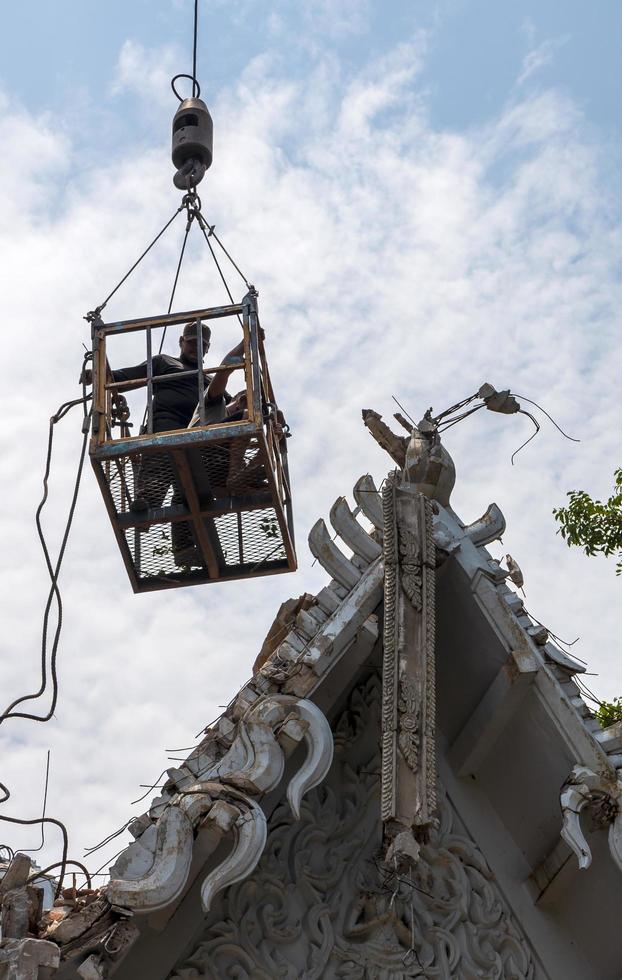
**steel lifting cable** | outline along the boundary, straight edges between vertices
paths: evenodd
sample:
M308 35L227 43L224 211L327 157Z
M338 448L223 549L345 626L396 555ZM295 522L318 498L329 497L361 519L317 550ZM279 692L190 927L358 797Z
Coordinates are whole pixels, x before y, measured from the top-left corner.
M197 217L200 227L213 259L215 263L221 279L231 303L234 304L233 297L212 246L209 240L209 236L206 232L205 228L206 222L202 215L198 212ZM241 322L239 315L237 317L241 325Z
M239 274L247 289L251 289L251 285L218 236L215 231L215 225L210 227L208 222L207 224L210 229L209 233L209 237L213 237L238 273Z
M183 73L179 73L174 76L171 81L171 87L175 95L180 102L184 101L182 97L177 91L175 84L177 79L184 78L192 81L192 98L200 98L201 90L197 77L196 67L197 63L198 22L198 0L194 1L193 23L192 69L192 74Z
M167 315L171 313L182 264L184 258L186 246L194 215L189 206L186 203L188 217L181 249L167 310ZM167 326L165 326L159 345L158 354L161 354L167 330Z
M200 90L198 84L196 67L197 63L197 52L198 30L198 0L195 0L194 5L193 43L193 65L192 70L193 90L192 88L193 97L197 97Z
M187 207L188 217L181 249L169 301L167 311L167 315L171 313L175 294L184 257L187 242L194 215L187 204L182 204L182 207ZM161 337L157 356L161 355L167 331L167 326L165 326ZM146 405L144 412L141 426L141 430L145 426L148 410Z
M181 211L184 210L185 205L183 201L172 216L136 261L99 306L93 311L88 314L84 319L91 320L101 313L109 301L116 293L142 261L170 226Z
M234 300L209 238L213 237L229 261L241 278L247 289L251 289L251 284L231 255L215 231L215 226L210 226L201 212L201 201L195 193L184 197L182 202L175 212L121 279L100 304L86 315L85 319L92 321L99 316L110 300L126 281L171 225L179 213L185 209L188 214L188 219L168 308L168 314L171 311L189 233L192 221L196 218L200 227L229 298L233 305ZM166 332L166 327L160 342L159 354L161 352ZM198 204L187 201L189 196L198 199Z

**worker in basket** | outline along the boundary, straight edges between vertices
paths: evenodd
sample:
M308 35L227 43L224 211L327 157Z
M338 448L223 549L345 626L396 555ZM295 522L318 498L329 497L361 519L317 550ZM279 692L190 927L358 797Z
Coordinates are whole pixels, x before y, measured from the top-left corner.
M152 356L152 373L154 377L166 376L166 380L153 386L153 434L187 427L196 413L198 386L197 375L177 376L198 367L198 350L197 329L201 326L204 356L210 348L211 328L200 321L191 321L185 325L179 340L179 358L164 353ZM134 494L129 506L132 512L139 513L162 506L171 486L173 490L172 504L180 503L182 498L170 467L161 454L143 454L134 467ZM225 387L232 371L223 371L213 376L205 375L206 424L218 422L226 417L228 404L234 402ZM184 522L172 522L173 554L177 565L186 566L196 555L188 523ZM147 360L135 366L111 370L111 378L116 382L147 382ZM223 363L235 366L241 362L244 345L243 340L224 357ZM92 383L92 372L87 369L83 374L86 384ZM235 402L235 410L240 410Z

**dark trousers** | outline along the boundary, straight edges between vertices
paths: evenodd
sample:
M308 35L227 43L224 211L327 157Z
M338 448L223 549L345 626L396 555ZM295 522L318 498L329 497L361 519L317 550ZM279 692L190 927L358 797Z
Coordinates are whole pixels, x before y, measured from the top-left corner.
M149 509L154 509L162 507L172 486L173 490L171 504L183 504L184 500L167 455L155 453L142 456L136 467L135 474L135 499L142 498L147 502ZM189 524L185 521L173 521L171 525L171 538L173 554L193 546L194 542Z

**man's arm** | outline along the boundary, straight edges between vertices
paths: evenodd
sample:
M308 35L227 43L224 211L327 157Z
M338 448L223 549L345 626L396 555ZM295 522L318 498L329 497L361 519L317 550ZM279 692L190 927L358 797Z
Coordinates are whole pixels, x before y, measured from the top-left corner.
M111 370L112 379L116 382L146 380L147 376L147 362L145 361L137 365L119 369ZM153 363L154 373L156 375L155 363ZM155 357L152 361L155 362Z
M230 371L220 371L215 374L211 381L207 391L206 398L208 400L216 399L224 395L229 377L233 371L233 366ZM221 363L225 364L239 364L244 352L244 341L242 340L239 344L228 353Z
M109 378L116 382L142 381L146 381L147 377L147 360L137 365L113 370L109 370ZM92 375L93 373L91 369L85 369L79 381L83 381L88 385L92 384ZM152 360L154 376L158 374L158 359L156 355ZM135 386L140 388L140 385Z

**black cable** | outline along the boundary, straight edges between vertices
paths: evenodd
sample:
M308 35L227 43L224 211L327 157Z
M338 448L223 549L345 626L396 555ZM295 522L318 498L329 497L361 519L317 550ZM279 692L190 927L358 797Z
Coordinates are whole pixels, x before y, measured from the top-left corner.
M192 70L193 84L193 97L197 97L196 90L198 87L196 67L197 59L198 22L198 0L195 0L194 7L194 17L193 40L193 66Z
M438 415L430 419L438 424L443 418L464 407L480 396L476 393L463 399Z
M234 301L233 297L211 244L205 230L205 220L200 212L197 212L197 219L206 242L210 250L213 259L215 263L228 296L232 305L234 305ZM242 325L241 317L237 315L238 322Z
M447 419L438 426L439 433L445 431L460 421L484 407L484 403L483 403L472 408L453 418Z
M143 801L149 794L153 790L157 787L160 779L166 774L167 770L163 770L157 778L153 784L149 785L146 792L142 796L135 800L130 803L133 805ZM141 785L146 785L145 783Z
M167 315L171 313L172 307L177 286L189 234L193 218L189 216L185 231L184 237L170 297L167 311ZM161 354L167 330L167 326L165 326L160 343L158 354Z
M129 277L148 253L151 249L162 236L177 216L184 208L183 202L169 220L137 260L100 305L91 313L87 315L86 319L90 319L95 315L99 315L112 297Z
M54 426L76 404L84 404L85 418L90 418L90 412L86 415L86 405L84 399L76 399L61 406L56 414L50 418L46 463L43 481L44 492L36 513L35 520L51 583L44 614L41 647L41 685L36 693L20 697L13 701L0 716L0 725L9 718L19 717L46 723L52 716L56 706L58 694L58 682L56 670L56 659L62 624L62 601L58 583L58 577L60 572L77 502L89 434L88 428L83 422L84 434L69 512L55 568L52 565L41 523L41 513L48 497L48 481L50 473ZM25 712L16 712L12 709L26 701L38 699L44 692L47 686L47 635L50 611L54 597L56 598L58 615L57 624L52 645L50 660L50 669L53 689L51 707L44 717Z
M48 790L50 761L50 751L48 748L47 755L46 770L44 794L42 812L42 818L45 818L46 812ZM36 853L44 847L45 840L44 826L42 822L41 827L41 844L36 848L21 849L28 853Z
M30 819L26 819L11 817L0 815L0 821L21 825L32 825L43 822L52 824L60 828L63 838L63 852L62 861L57 863L63 870L56 890L55 897L58 898L61 890L61 885L64 875L64 870L68 860L67 856L68 848L68 835L65 825L60 821L50 817Z
M226 256L239 274L248 290L251 288L251 284L245 276L218 236L215 231L215 226L209 226L209 222L207 227L210 227L210 237L213 237L219 245Z
M564 437L571 441L579 442L582 440L569 436L544 408L534 401L524 396L514 393L515 397L516 397L533 405L539 409L552 423Z
M91 889L92 885L92 876L86 867L80 861L68 859L64 862L56 862L48 867L32 876L32 880L36 880L40 877L44 876L57 867L63 867L63 876L59 878L59 884L62 884L63 877L67 874L67 865L71 865L80 868L86 879L88 888Z
M85 848L84 852L86 856L88 856L101 848L118 836L130 825L132 818L130 820L126 821L118 830L112 833L96 845Z
M514 465L514 458L538 433L541 427L535 418L527 411L520 409L518 413L525 414L535 424L535 430L529 438L518 447L518 449L513 452L511 456L511 464Z
M90 873L92 878L99 876L104 867L109 866L111 862L115 861L118 856L126 850L126 845L113 855L111 857L107 858L103 865L94 872ZM109 872L107 872L104 876L110 877Z
M168 306L167 315L171 312L185 251L188 238L194 214L188 209L188 213L189 217L187 222L181 250L178 262ZM158 356L161 354L167 330L167 326L165 326L160 342L158 352ZM141 427L141 431L145 425L149 408L145 406Z
M393 394L391 397L402 411L413 424L416 427L416 423L412 417Z

